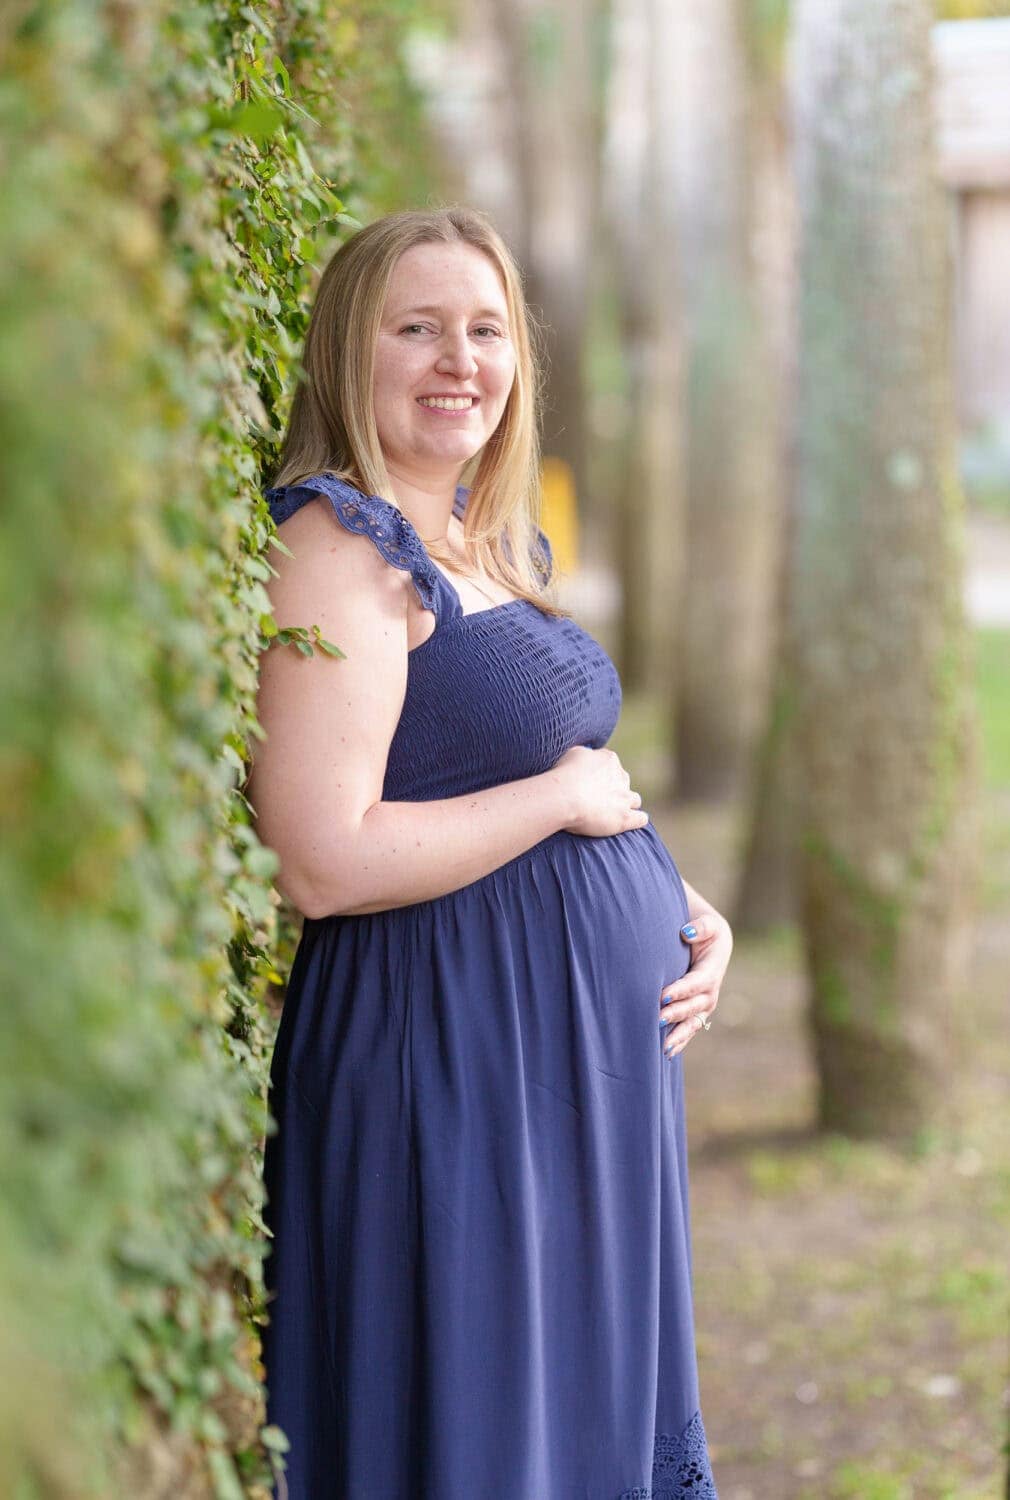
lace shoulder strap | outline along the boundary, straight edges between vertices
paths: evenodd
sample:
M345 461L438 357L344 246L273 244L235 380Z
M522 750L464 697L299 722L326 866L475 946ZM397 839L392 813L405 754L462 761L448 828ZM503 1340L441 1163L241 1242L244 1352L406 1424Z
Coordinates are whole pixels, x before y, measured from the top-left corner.
M413 525L395 506L381 497L365 495L346 482L328 474L321 474L302 481L297 485L268 489L265 494L272 518L278 526L319 493L325 494L338 521L350 532L367 535L387 562L410 573L422 607L437 613L438 576Z
M538 529L539 555L534 554L534 565L536 570L540 575L545 586L550 580L553 573L553 552L547 535L542 529Z

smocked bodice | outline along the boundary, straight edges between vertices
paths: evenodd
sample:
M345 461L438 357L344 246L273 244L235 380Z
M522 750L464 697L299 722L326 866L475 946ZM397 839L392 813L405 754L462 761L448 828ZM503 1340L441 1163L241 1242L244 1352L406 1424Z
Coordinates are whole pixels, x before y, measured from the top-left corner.
M367 535L390 565L409 571L422 606L436 614L434 633L408 653L407 685L402 711L389 751L383 787L383 800L420 801L454 796L545 772L572 746L603 747L614 730L620 713L621 691L617 671L603 648L573 620L545 615L527 600L515 600L466 614L449 578L432 562L417 531L397 507L380 497L363 495L347 482L321 474L292 487L273 488L265 494L277 526L319 493L328 496L335 517L349 532ZM547 537L539 532L540 570L549 577L552 561ZM467 490L457 491L456 514L465 513Z

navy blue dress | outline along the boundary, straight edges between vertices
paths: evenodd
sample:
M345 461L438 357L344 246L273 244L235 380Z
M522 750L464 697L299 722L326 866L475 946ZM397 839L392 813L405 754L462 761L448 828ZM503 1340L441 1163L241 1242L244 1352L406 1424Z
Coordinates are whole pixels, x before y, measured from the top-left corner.
M693 1323L682 1059L663 1056L658 997L691 961L678 929L688 918L685 890L673 860L652 824L603 838L556 832L473 883L432 900L372 913L304 920L271 1065L270 1106L279 1128L265 1143L270 1326L263 1331L269 1418L288 1434L287 1500L665 1500L715 1497L699 1403ZM445 799L547 771L572 745L605 746L618 720L622 692L613 662L584 629L520 599L464 615L459 596L399 509L327 475L267 494L277 524L321 492L346 530L368 537L392 566L409 570L422 606L437 617L433 635L410 652L406 698L385 768L384 801ZM550 569L550 547L540 533L540 563Z

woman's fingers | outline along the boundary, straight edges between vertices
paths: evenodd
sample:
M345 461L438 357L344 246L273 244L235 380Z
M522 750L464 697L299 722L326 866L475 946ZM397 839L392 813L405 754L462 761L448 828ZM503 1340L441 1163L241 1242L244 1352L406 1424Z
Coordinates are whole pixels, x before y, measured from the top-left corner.
M732 938L732 929L722 912L709 912L704 916L689 916L680 931L680 937L690 944L704 944L711 938Z
M703 1015L708 1016L717 1008L719 992L708 986L689 998L682 998L661 1005L660 1016L662 1023L681 1022Z
M703 1019L699 1016L674 1026L664 1039L663 1048L666 1055L671 1057L681 1052L702 1027Z
M665 1022L681 1022L714 1011L732 950L732 935L727 921L717 913L690 919L681 929L681 934L692 947L692 961L687 973L662 991L660 1015Z
M660 1025L670 1027L662 1039L666 1056L676 1056L700 1030L707 1025L719 1002L719 993L733 947L732 932L726 919L712 909L708 914L690 918L680 929L682 938L692 947L692 961L688 972L661 992Z
M732 948L732 931L727 920L718 913L713 912L709 914L691 918L680 929L680 936L695 950L703 949L709 943L721 945L721 940L726 940L726 965Z

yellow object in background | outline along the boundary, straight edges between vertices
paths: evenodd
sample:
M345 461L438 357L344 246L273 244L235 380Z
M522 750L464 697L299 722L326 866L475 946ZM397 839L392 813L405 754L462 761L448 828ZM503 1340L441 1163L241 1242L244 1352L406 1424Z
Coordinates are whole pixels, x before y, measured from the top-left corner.
M573 574L578 565L578 526L577 503L572 469L568 463L558 457L546 456L542 463L542 478L543 500L540 525L550 541L555 566L560 573Z

